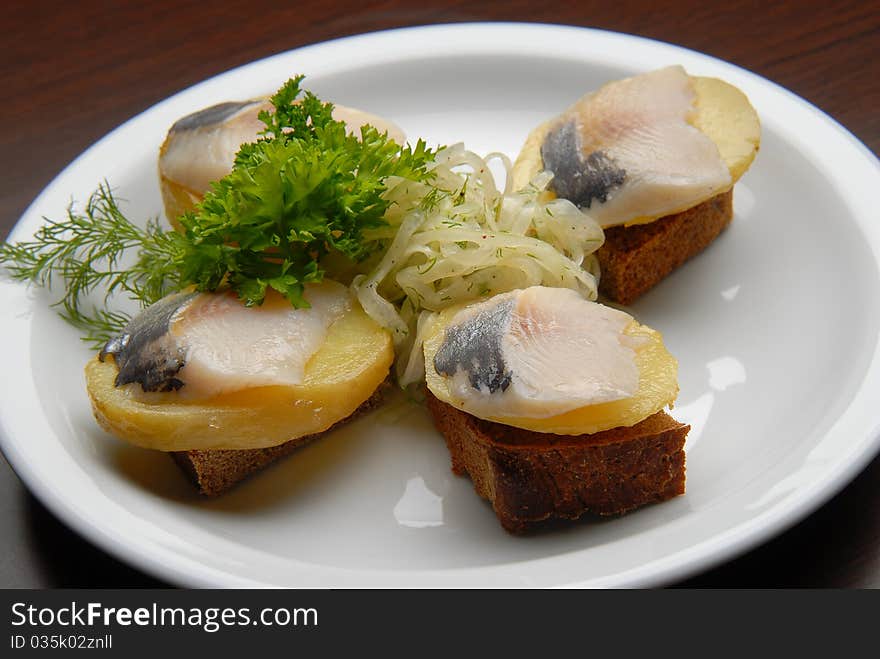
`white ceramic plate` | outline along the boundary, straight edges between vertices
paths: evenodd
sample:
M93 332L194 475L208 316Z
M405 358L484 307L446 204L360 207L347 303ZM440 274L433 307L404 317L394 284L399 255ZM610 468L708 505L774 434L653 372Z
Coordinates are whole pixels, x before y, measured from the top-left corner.
M514 156L530 129L603 81L680 62L693 74L723 77L746 91L763 120L763 145L756 162L735 190L736 219L720 239L631 308L640 320L662 331L680 363L681 393L675 415L693 426L688 441L688 494L614 520L586 522L527 538L508 536L468 481L451 474L446 448L422 409L400 400L344 428L216 500L200 500L166 456L121 444L98 429L91 417L80 371L90 355L71 330L47 308L48 297L19 285L0 285L0 354L6 375L0 382L3 452L34 493L58 516L104 549L155 575L181 585L343 587L382 586L653 586L686 576L752 547L806 515L850 480L878 450L880 279L880 228L873 203L880 180L880 167L868 150L827 116L788 92L741 69L693 52L628 36L568 27L475 24L412 29L372 34L303 48L231 71L174 96L118 128L72 163L29 208L11 238L26 239L46 216L59 217L72 197L81 201L106 176L135 216L146 218L162 212L154 165L158 146L174 119L210 104L272 91L293 72L307 73L306 85L322 97L390 117L409 134L438 144L462 141L479 153L500 150Z

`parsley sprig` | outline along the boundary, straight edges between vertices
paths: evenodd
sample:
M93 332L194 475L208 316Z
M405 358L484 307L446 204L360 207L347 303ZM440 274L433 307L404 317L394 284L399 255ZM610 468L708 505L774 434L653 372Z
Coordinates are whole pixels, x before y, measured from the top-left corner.
M179 217L184 233L163 230L155 219L142 229L124 216L106 181L91 195L82 213L69 208L66 219L47 222L30 241L0 245L0 264L12 278L51 287L54 277L62 278L67 289L57 304L63 316L86 333L86 339L99 344L120 330L129 319L125 314L87 305L86 298L92 291L104 289L106 296L121 292L147 306L167 294L192 285L204 292L230 286L247 305L261 305L269 288L278 291L297 307L308 306L303 297L304 284L321 280L325 275L324 258L333 253L332 263L357 263L384 247L381 243L365 240L363 231L383 225L389 203L383 196L389 176L421 181L430 177L427 166L435 154L421 140L413 147L399 145L370 125L362 127L359 137L348 133L345 124L332 118L333 106L300 89L301 75L286 82L271 99L275 111L259 114L266 127L260 140L241 146L230 174L214 183L195 210ZM123 266L123 254L135 253L134 265Z

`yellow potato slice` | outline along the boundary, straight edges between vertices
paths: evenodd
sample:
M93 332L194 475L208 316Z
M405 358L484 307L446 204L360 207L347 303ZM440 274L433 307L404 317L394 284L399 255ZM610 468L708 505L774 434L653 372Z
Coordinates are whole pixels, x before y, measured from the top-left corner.
M267 386L219 395L206 400L184 400L174 393L145 393L137 383L118 387L113 385L118 370L112 358L102 362L96 357L85 366L87 388L95 417L103 429L137 446L164 451L203 449L250 449L274 446L295 438L321 432L350 415L371 396L387 376L393 359L391 335L367 316L359 306L355 306L333 324L323 345L307 364L303 383L295 386Z
M613 428L634 425L672 404L678 395L677 361L664 346L661 334L657 331L633 321L624 331L628 335L642 339L635 355L635 361L639 371L639 389L635 396L620 400L585 406L562 414L545 418L501 417L489 417L488 420L537 432L570 435L590 434ZM444 341L445 325L460 308L443 312L426 335L424 346L427 385L432 394L442 401L460 409L448 387L448 379L439 375L433 365L434 357Z
M193 191L186 187L175 182L160 174L160 186L166 217L173 228L177 231L182 232L183 228L178 218L185 213L194 209L197 204L201 201L202 195Z
M699 77L690 77L696 93L695 107L696 111L691 123L712 139L718 148L722 159L727 165L734 183L744 174L752 163L760 147L761 128L758 116L745 94L737 88L717 78Z

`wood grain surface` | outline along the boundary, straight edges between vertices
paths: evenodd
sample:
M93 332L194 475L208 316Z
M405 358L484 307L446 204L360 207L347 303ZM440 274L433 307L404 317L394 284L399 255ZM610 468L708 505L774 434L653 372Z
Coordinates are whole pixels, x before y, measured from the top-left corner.
M677 44L726 60L768 78L813 103L850 130L876 154L880 148L880 13L875 3L814 1L769 3L747 0L657 2L630 0L540 3L533 1L480 2L309 0L290 2L270 0L114 2L37 0L2 2L0 20L3 30L0 81L5 100L0 106L0 151L3 155L0 183L0 236L5 236L39 191L78 154L123 121L191 84L249 61L308 44L359 33L403 26L470 21L519 21L572 24L625 32ZM767 587L880 588L880 459L876 459L849 486L808 518L764 545L728 563L676 585L687 587ZM0 587L134 587L163 585L111 558L71 532L32 497L5 463L0 464Z

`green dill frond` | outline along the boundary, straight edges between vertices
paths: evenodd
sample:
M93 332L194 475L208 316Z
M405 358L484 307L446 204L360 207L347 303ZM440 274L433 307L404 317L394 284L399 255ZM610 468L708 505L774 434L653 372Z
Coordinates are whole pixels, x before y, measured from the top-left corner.
M0 265L14 280L27 281L51 290L57 282L64 290L62 297L53 303L66 320L85 332L85 339L96 342L123 327L128 318L123 314L98 308L82 308L93 291L101 291L105 303L114 293L123 292L143 306L151 304L175 287L176 270L170 251L163 246L168 242L157 222L150 222L145 230L125 218L108 184L104 181L90 196L82 212L77 212L72 204L68 207L66 217L59 221L49 220L38 230L32 240L11 244L0 244ZM133 266L126 266L120 261L134 249L142 255Z
M81 339L93 349L99 350L113 337L118 336L131 319L129 315L123 312L113 311L98 308L93 310L91 314L76 313L72 315L66 311L59 312L62 318L82 332Z

